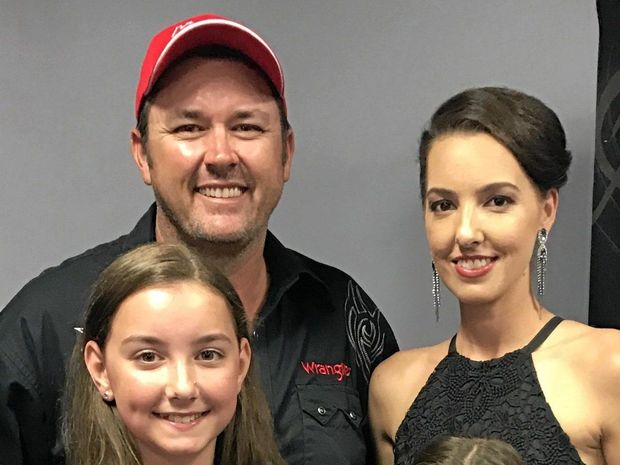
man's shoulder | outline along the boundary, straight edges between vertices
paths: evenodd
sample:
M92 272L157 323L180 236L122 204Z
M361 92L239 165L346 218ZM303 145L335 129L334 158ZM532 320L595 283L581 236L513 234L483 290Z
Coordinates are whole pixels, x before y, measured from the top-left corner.
M355 279L347 272L334 266L319 261L292 249L287 249L288 253L298 262L299 268L307 273L320 283L327 291L331 297L332 303L341 308L348 314L352 313L367 314L372 315L378 319L383 319L383 317L372 299L369 295Z
M66 315L77 312L81 312L94 282L102 270L127 249L132 248L126 239L130 235L126 234L115 239L95 246L79 254L64 260L59 264L46 269L28 283L20 290L0 313L0 329L6 325L19 319L40 315L44 312L49 313L55 313L59 312Z

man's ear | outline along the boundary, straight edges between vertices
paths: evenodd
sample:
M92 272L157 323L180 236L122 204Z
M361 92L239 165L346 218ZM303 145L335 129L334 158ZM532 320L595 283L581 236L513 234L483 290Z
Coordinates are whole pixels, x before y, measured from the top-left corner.
M131 129L130 138L130 149L132 157L140 172L143 180L145 184L150 185L152 184L147 150L144 144L143 144L141 135L137 128Z
M292 165L292 162L295 150L295 138L293 129L289 127L285 140L285 145L283 148L283 157L287 157L283 160L284 166L284 172L283 174L284 182L288 181L290 177Z
M558 208L559 204L559 192L557 188L552 188L546 193L543 201L542 216L541 221L544 228L548 231L550 231L555 221Z
M100 347L95 341L92 340L87 342L84 348L84 360L88 371L96 387L104 399L104 400L109 401L113 400L113 393L111 390L110 383L105 365L104 355Z

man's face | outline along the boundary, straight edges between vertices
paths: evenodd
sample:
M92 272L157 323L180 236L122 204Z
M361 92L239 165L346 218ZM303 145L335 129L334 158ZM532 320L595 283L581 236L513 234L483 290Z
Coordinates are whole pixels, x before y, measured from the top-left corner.
M132 133L132 149L145 183L153 186L158 206L158 232L164 236L175 235L193 241L248 244L265 236L269 217L280 199L284 183L289 179L293 149L293 133L282 135L278 106L267 85L257 73L240 62L215 59L191 58L178 65L163 77L162 87L153 100L148 116L148 142L143 147L137 130Z

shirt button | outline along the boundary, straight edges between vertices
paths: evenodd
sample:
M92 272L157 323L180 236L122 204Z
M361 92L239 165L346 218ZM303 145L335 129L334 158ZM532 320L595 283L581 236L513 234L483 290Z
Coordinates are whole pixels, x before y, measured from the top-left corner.
M350 411L349 414L349 416L351 420L355 420L357 419L357 415L354 411Z
M324 416L326 413L326 409L323 407L321 406L317 408L317 413L318 411L319 415Z

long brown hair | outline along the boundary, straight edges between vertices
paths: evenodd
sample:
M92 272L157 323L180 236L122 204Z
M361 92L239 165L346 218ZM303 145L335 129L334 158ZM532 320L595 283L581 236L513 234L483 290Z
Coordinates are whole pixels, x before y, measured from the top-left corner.
M88 304L82 335L75 344L69 365L64 401L63 435L68 461L72 465L142 465L139 452L133 439L116 413L115 403L104 401L91 379L84 362L83 351L86 343L93 339L103 349L118 307L127 297L147 287L181 281L195 281L221 294L228 304L234 324L237 339L250 338L243 306L234 288L224 276L206 265L198 255L184 245L152 243L133 250L119 257L101 273L95 285ZM264 396L258 384L256 374L252 362L240 392L234 417L217 439L216 462L228 465L284 465L274 438L272 419Z

